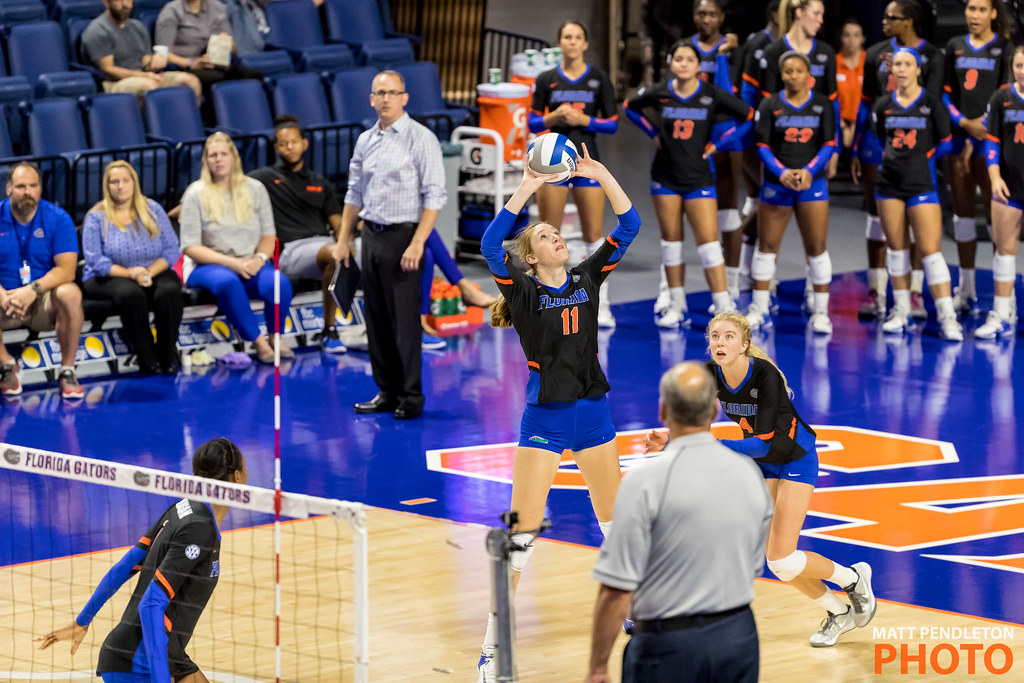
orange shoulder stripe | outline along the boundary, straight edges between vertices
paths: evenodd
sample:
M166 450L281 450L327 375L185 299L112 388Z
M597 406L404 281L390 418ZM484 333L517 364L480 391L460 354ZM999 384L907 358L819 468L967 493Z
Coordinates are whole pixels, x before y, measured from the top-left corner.
M155 577L160 583L168 594L172 600L176 594L165 577L158 568L155 573Z

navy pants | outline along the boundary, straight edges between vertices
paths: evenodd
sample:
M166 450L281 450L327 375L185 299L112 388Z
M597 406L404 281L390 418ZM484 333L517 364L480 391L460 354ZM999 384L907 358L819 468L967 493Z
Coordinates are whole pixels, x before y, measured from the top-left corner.
M622 672L622 683L756 683L759 675L759 644L755 621L751 610L748 608L710 624L660 633L644 633L633 636L627 644L623 655Z

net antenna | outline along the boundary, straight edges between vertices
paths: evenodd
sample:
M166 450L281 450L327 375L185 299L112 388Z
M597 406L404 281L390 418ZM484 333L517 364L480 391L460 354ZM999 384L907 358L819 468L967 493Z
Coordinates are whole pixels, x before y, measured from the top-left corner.
M486 538L486 548L491 560L491 613L495 615L497 632L497 641L495 654L497 679L498 683L516 683L518 679L515 651L515 616L512 587L512 571L510 561L510 552L526 550L512 540L513 529L518 526L518 513L514 511L502 512L500 518L505 527L492 527ZM516 533L530 533L535 538L551 528L551 521L545 517L537 530L517 530Z

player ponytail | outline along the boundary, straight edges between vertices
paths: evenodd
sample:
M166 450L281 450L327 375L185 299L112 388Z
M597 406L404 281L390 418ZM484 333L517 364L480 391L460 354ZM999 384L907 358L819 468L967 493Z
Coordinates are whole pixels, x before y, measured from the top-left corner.
M533 255L532 238L538 227L551 225L543 221L536 221L526 226L515 238L515 242L511 252L525 263L527 256ZM511 312L503 295L499 294L497 300L490 306L492 327L512 327ZM528 269L525 274L532 275L534 270Z
M800 10L806 11L814 2L821 2L821 0L782 0L779 4L778 17L778 24L780 36L787 34L792 27L796 20L796 12Z
M990 7L996 11L996 15L991 24L991 28L994 33L1008 39L1011 37L1011 32L1012 20L1006 6L1002 0L989 0Z
M227 482L233 473L242 469L242 455L238 447L231 441L222 437L217 437L199 446L193 456L193 475Z
M728 322L734 325L740 333L741 339L748 344L744 354L749 357L759 358L768 362L778 371L783 381L786 393L792 400L794 394L785 375L768 355L751 341L752 337L750 325L745 317L737 313L722 313L715 316L710 322L707 328L708 332L717 324L721 322Z

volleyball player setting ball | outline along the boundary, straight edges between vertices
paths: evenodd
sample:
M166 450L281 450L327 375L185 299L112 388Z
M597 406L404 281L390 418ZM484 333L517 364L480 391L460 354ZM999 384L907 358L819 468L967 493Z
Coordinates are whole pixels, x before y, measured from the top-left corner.
M755 126L759 155L764 167L764 179L761 190L758 226L758 249L752 261L751 271L754 287L746 318L753 329L769 327L773 324L770 315L770 287L776 271L776 263L783 235L794 212L802 236L813 289L809 327L816 334L831 334L833 327L828 314L829 288L832 277L832 263L826 248L828 228L829 193L826 168L836 149L834 105L825 95L809 91L810 61L802 52L790 51L781 55L779 68L785 90L763 100L759 106Z
M654 319L659 327L671 329L690 324L685 295L685 266L683 254L683 215L689 220L716 312L736 311L736 303L728 291L723 246L719 239L715 167L710 158L718 144L734 136L741 137L752 124L754 110L733 94L700 78L700 56L692 41L683 39L673 45L669 54L670 78L665 82L641 89L625 102L626 116L656 142L657 149L651 169L651 196L661 231L662 260L670 296L670 306ZM732 118L735 125L713 140L713 123L720 118Z
M988 106L986 161L992 189L992 210L994 251L992 268L994 283L993 307L984 323L975 330L975 339L991 339L1015 335L1017 318L1014 296L1014 284L1016 277L1016 261L1020 241L1021 221L1024 214L1024 46L1017 46L1012 53L1012 65L1013 81L1009 87L997 90L991 97Z
M518 512L518 525L513 528L512 542L523 549L510 553L514 589L533 549L534 537L544 517L546 499L564 451L569 450L584 477L601 531L606 535L611 526L614 503L621 475L614 428L606 395L610 388L598 360L598 318L601 287L639 231L640 219L631 202L609 171L592 157L584 143L572 178L586 178L601 186L618 218L618 224L596 250L580 264L568 269L569 253L565 242L555 227L544 221L531 224L516 235L512 251L530 268L526 274L515 267L503 246L523 205L548 182L558 181L558 175L539 175L526 163L521 184L490 225L481 239L481 250L502 295L492 309L492 326L515 327L529 368L525 407L514 462L510 510ZM480 683L495 681L494 647L496 643L495 616L490 614L478 668ZM537 160L538 145L545 146L545 141L537 141L533 154Z
M75 653L87 634L91 622L97 613L128 579L138 572L139 579L119 623L103 641L96 670L105 683L207 683L208 679L185 651L197 623L218 582L220 571L220 528L229 507L183 499L170 506L129 551L103 577L89 601L70 625L36 639L41 651L63 640L72 640L71 655ZM243 485L248 481L245 458L235 444L224 438L216 438L198 447L193 456L193 475Z
M600 159L596 134L614 134L618 128L617 105L613 84L605 72L585 62L584 55L588 47L588 29L580 22L570 21L562 24L558 31L558 44L562 51L562 63L554 69L544 72L537 77L528 125L531 132L541 133L549 130L569 137L578 151L585 143L595 161ZM561 228L565 208L570 188L577 209L586 253L591 254L604 243L602 228L605 194L594 180L581 176L573 176L560 183L542 186L537 193L536 200L540 218L556 229ZM612 329L616 322L611 312L606 284L601 297L599 326Z
M832 647L842 634L858 627L865 627L874 617L877 607L871 584L871 567L863 561L847 568L817 553L798 549L798 541L818 476L816 434L798 415L791 400L792 393L784 375L765 353L751 342L751 328L742 314L718 314L707 327L708 352L712 359L706 364L717 380L719 401L726 415L740 426L743 439L722 440L723 444L753 459L761 470L775 503L774 512L766 548L767 566L779 579L790 584L827 612L819 630L810 637L812 647ZM644 438L645 451L662 451L667 441L667 433L653 430ZM842 588L848 596L849 606L824 585L826 581Z

